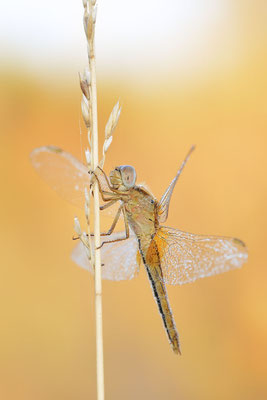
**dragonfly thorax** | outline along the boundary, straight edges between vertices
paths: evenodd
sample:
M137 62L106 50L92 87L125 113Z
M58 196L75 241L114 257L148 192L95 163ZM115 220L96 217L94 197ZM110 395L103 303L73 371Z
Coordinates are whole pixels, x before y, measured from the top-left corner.
M125 165L117 167L112 171L111 171L109 176L111 185L112 185L114 189L124 190L128 190L134 186L136 181L136 172L134 168L134 167L128 165Z

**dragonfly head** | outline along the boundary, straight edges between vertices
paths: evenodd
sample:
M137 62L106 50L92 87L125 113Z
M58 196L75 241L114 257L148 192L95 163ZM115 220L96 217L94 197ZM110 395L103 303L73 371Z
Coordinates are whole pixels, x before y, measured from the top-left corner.
M136 179L136 172L134 168L134 167L128 165L125 165L117 167L116 166L115 170L111 171L110 176L110 182L114 189L125 190L127 190L131 188L135 185Z

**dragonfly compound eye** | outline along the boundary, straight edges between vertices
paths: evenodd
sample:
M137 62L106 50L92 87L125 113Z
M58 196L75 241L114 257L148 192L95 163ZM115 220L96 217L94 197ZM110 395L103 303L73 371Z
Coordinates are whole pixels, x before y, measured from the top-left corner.
M126 165L122 166L121 165L120 170L123 184L127 189L131 188L135 185L136 179L136 172L134 168L134 167Z

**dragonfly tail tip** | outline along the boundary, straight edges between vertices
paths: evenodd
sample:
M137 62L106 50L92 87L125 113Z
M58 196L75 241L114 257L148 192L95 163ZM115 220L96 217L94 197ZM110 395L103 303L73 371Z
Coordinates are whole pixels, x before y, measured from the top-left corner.
M173 346L173 350L175 354L176 354L182 355L179 344L178 346Z

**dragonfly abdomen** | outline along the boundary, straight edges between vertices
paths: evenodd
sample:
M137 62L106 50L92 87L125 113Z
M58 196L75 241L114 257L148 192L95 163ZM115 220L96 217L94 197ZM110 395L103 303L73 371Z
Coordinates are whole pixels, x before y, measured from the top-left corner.
M177 354L181 354L179 344L179 339L171 309L168 300L167 293L164 281L160 263L160 259L156 242L152 239L150 242L149 246L140 240L139 239L139 244L140 250L147 273L150 281L154 296L158 306L163 322L165 329L173 350Z

